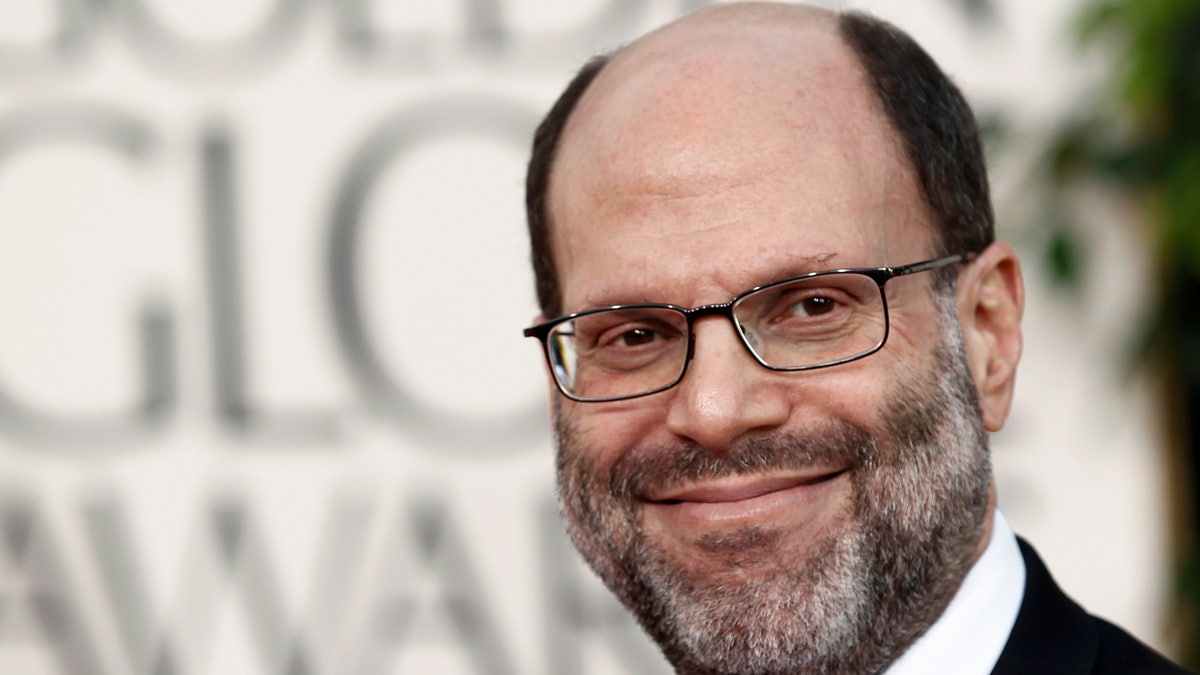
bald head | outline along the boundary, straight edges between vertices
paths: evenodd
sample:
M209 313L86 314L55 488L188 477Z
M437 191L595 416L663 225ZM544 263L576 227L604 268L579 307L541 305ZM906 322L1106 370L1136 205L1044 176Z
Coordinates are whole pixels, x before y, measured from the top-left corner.
M653 54L676 56L681 52L712 45L714 41L727 45L738 42L738 38L748 35L757 35L760 49L767 51L803 35L835 35L840 15L828 10L804 5L757 2L738 3L712 5L695 11L650 32L612 54L612 65Z
M563 310L556 257L570 252L555 245L555 223L568 219L567 208L606 208L586 196L607 194L623 182L677 194L708 190L730 162L768 161L785 149L794 151L795 170L842 173L834 177L886 202L905 180L920 193L934 245L941 250L982 250L991 240L991 210L976 127L962 96L923 51L903 33L873 18L796 5L741 3L707 7L653 32L612 55L600 56L583 68L537 130L527 181L527 206L540 305L548 317ZM862 161L894 161L893 171L871 173Z
M824 12L798 6L732 5L701 11L650 34L618 53L582 96L564 131L558 166L577 161L595 165L613 176L673 183L694 180L693 189L705 189L704 173L720 174L722 157L755 153L778 154L778 143L790 135L802 142L814 136L837 134L847 143L865 132L877 140L889 131L854 54L837 35L834 18ZM558 192L584 187L553 179L551 212Z

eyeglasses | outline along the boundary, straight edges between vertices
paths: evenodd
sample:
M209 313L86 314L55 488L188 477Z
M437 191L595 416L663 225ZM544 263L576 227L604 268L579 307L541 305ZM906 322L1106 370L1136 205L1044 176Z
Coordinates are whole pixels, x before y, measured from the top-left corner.
M570 314L524 329L524 336L539 338L558 389L567 397L579 402L607 402L649 395L668 389L682 381L694 352L693 322L702 317L716 315L728 317L746 348L759 364L774 371L802 371L848 363L882 349L890 330L885 285L891 279L968 261L974 254L965 253L894 267L835 269L788 278L748 290L725 303L686 308L665 304L631 304L592 309Z

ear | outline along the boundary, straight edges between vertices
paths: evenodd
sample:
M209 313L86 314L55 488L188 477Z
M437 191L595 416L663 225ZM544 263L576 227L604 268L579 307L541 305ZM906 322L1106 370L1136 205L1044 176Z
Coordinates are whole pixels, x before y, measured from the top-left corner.
M957 306L969 368L977 389L985 428L993 433L1002 427L1009 412L1013 396L1016 370L1022 351L1021 319L1024 307L1024 287L1018 260L1011 246L1004 242L994 242L963 269L957 285Z

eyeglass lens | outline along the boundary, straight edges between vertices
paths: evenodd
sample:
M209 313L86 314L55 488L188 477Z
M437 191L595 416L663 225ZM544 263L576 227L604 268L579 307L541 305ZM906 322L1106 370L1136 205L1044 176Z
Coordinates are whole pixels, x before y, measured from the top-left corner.
M876 350L887 335L887 320L882 291L874 279L858 273L831 273L775 284L740 297L732 307L741 339L762 364L783 370L811 368L847 360ZM554 373L562 389L578 399L600 400L635 396L671 386L686 369L690 336L688 316L681 310L663 307L630 307L591 313L556 325L545 341Z

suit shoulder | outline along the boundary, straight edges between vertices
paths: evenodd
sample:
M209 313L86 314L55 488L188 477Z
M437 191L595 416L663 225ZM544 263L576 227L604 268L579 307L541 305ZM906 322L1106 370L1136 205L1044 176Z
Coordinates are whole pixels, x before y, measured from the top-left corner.
M1142 675L1196 675L1172 662L1122 629L1107 621L1097 618L1099 637L1099 650L1095 671L1095 675L1121 675L1135 673Z
M1026 568L1026 588L1017 619L993 671L993 675L1028 675L1032 673L1046 673L1080 675L1187 675L1188 671L1174 664L1121 628L1090 614L1062 592L1035 551L1025 540L1017 539Z

